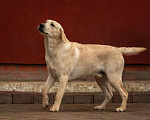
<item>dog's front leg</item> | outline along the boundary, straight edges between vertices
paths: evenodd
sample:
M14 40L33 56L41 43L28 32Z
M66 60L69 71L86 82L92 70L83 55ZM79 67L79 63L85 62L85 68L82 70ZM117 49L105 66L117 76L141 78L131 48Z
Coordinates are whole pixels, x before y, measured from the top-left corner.
M61 103L62 97L63 97L66 86L68 80L68 76L64 75L60 77L59 80L59 85L55 99L54 105L51 107L49 111L55 111L55 112L59 111L59 108Z
M52 75L51 71L49 71L48 74L49 74L46 82L43 88L42 93L42 105L44 109L48 107L49 103L48 102L49 98L48 97L48 92L50 88L51 88L55 81L55 79Z

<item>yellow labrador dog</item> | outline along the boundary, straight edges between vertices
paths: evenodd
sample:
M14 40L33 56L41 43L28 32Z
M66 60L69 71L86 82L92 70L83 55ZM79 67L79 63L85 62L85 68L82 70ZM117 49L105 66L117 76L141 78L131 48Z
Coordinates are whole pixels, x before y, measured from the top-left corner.
M124 61L123 54L126 55L133 55L137 54L146 50L146 48L138 47L128 47L130 48L124 47L116 47L105 45L82 44L77 43L75 42L71 42L67 39L63 29L61 25L57 22L52 20L48 20L44 23L41 23L38 28L40 32L44 37L44 43L46 52L45 53L45 58L48 71L48 77L43 89L42 94L42 104L43 108L47 108L49 104L48 101L48 96L47 94L49 90L57 79L59 80L59 85L55 99L54 105L50 108L50 111L59 111L59 109L61 102L66 86L68 80L72 80L87 76L87 75L91 74L95 75L95 78L98 84L104 93L105 95L105 99L103 103L99 106L96 106L95 109L101 110L105 109L107 103L109 102L113 95L111 91L110 91L108 87L108 83L109 83L113 86L116 91L118 91L121 96L122 100L121 106L115 110L118 112L122 112L126 110L128 95L127 91L124 88L122 82L122 74L124 67ZM101 79L102 75L107 75L107 79Z

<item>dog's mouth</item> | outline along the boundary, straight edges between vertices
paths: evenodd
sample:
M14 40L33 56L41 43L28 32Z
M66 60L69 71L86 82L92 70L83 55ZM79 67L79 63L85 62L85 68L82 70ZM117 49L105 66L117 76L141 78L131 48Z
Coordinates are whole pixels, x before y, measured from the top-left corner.
M49 34L43 31L43 30L45 26L44 24L40 24L38 28L39 32L43 33L47 35Z
M49 34L40 29L38 29L39 31L40 32L45 34L47 35Z

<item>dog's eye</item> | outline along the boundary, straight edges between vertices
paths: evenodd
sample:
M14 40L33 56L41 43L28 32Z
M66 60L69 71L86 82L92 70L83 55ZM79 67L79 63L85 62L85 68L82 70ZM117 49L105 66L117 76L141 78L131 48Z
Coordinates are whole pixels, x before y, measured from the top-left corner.
M49 24L53 27L55 27L55 25L53 23Z

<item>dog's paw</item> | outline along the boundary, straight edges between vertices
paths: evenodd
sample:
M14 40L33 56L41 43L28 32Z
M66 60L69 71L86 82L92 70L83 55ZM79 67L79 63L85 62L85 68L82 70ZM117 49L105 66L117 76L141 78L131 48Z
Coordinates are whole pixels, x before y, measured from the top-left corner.
M51 112L58 112L59 110L59 108L53 106L48 110Z
M43 103L42 105L43 109L46 109L49 105L49 103Z
M97 110L104 110L105 108L101 106L95 106L94 109Z
M121 108L117 108L116 111L117 112L125 112L125 109Z

